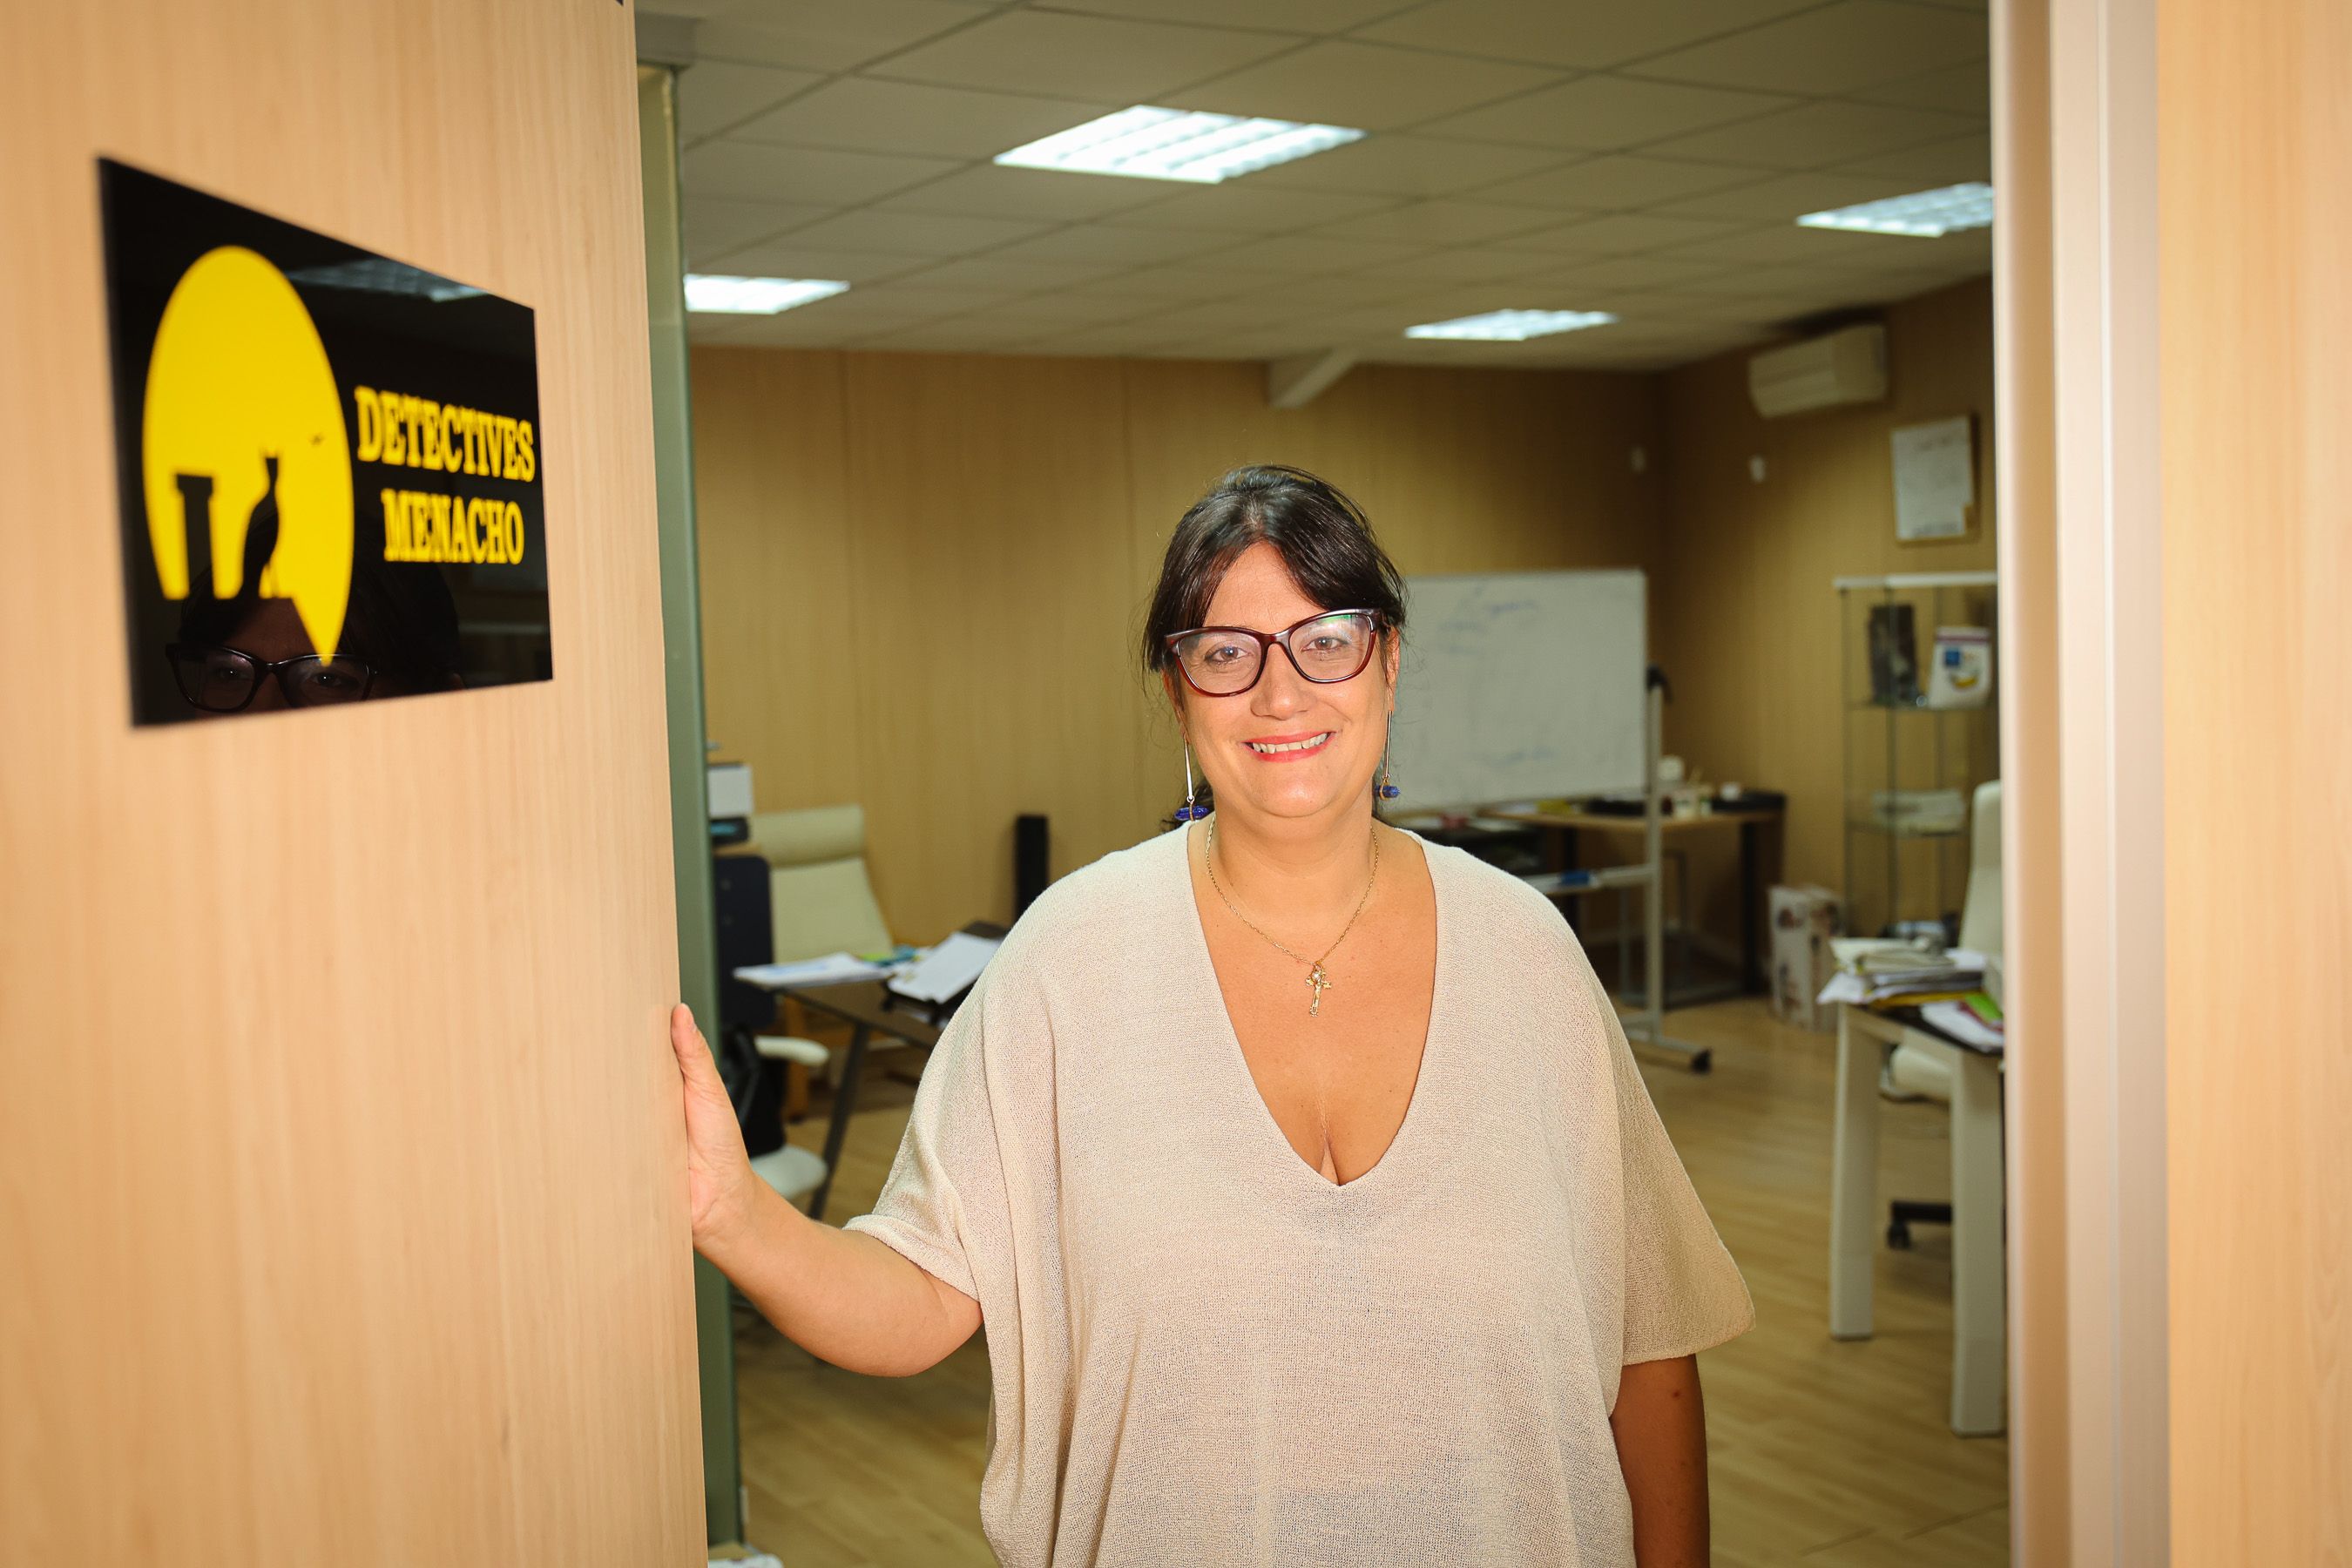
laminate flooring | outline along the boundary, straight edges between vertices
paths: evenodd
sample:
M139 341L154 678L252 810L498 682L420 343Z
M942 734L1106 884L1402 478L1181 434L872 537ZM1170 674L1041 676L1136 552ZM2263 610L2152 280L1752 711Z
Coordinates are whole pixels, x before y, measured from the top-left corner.
M1714 1049L1714 1072L1695 1076L1668 1058L1637 1052L1664 1121L1758 1303L1757 1329L1700 1359L1708 1417L1716 1563L1724 1568L1793 1563L1817 1568L1975 1568L2008 1562L2007 1446L2001 1438L1959 1439L1948 1428L1950 1331L1948 1231L1918 1226L1913 1252L1878 1251L1875 1339L1833 1342L1825 1329L1833 1038L1778 1025L1759 1000L1744 999L1673 1014L1671 1032ZM819 1363L741 1308L737 1312L737 1369L742 1467L750 1501L749 1539L794 1568L941 1568L993 1563L976 1521L989 1391L983 1334L916 1378L870 1379ZM920 1061L912 1051L874 1055L830 1205L835 1222L872 1206L903 1129L913 1090L885 1074ZM1888 1104L1882 1124L1881 1196L1941 1199L1950 1189L1944 1107ZM795 1142L820 1142L824 1100L792 1134Z

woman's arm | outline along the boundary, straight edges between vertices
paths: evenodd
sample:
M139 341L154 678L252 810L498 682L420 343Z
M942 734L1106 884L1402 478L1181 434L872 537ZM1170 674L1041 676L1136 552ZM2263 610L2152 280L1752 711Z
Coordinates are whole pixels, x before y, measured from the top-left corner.
M1637 1568L1707 1568L1710 1549L1705 1416L1695 1356L1629 1363L1622 1368L1617 1403L1610 1419L1631 1503Z
M872 1237L812 1221L751 1173L731 1102L688 1008L674 1008L670 1032L683 1082L688 1151L688 1192L695 1247L734 1282L780 1331L810 1352L847 1370L882 1375L906 1375L929 1368L965 1342L982 1322L979 1304Z

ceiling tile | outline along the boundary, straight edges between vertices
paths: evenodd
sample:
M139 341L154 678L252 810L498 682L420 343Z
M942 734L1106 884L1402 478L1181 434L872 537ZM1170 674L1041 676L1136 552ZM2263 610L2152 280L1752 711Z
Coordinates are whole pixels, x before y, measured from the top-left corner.
M863 299L876 313L896 312L911 317L935 318L997 309L1019 298L1004 290L961 288L924 288L919 275L894 280L865 292Z
M925 268L905 279L910 286L984 289L1020 294L1065 289L1076 285L1097 280L1117 270L1110 265L1052 262L1030 259L1004 259L993 255L953 259Z
M1529 253L1510 251L1490 247L1463 247L1431 251L1421 256L1379 262L1363 269L1363 276L1414 281L1473 282L1523 276L1541 263L1541 258Z
M1284 279L1247 291L1249 298L1276 302L1306 317L1320 317L1343 308L1351 309L1394 301L1415 291L1414 280L1382 277L1368 272L1340 276Z
M1198 332L1226 332L1295 321L1297 312L1286 306L1244 297L1178 306L1149 318L1154 326L1170 329L1171 337Z
M1403 197L1436 197L1453 195L1559 163L1566 155L1555 150L1434 139L1411 134L1379 135L1261 173L1252 183L1291 189L1364 192Z
M1167 100L1171 106L1328 123L1375 131L1402 126L1557 82L1560 73L1525 66L1340 40L1326 40L1173 94Z
M1556 216L1532 208L1434 199L1321 225L1315 232L1344 237L1438 244L1465 245L1527 231L1553 223Z
M1424 253L1426 247L1412 245L1347 239L1321 236L1284 234L1248 237L1233 248L1218 253L1216 265L1241 273L1328 273L1357 270L1384 261L1402 260Z
M962 159L990 158L1018 145L1092 120L1120 106L858 77L836 79L739 127L731 135L738 140L885 153L928 154Z
M1117 216L1111 221L1119 226L1216 231L1231 234L1292 232L1327 222L1374 212L1395 204L1395 198L1355 194L1298 191L1241 181L1209 186L1178 187L1178 193L1146 208Z
M1990 181L1991 153L1989 132L1858 160L1838 166L1841 173L1891 175L1913 184L1927 187L1972 181Z
M1847 93L1986 55L1990 47L1983 17L1894 0L1842 0L1836 4L1641 63L1641 75L1722 86L1814 94Z
M1499 242L1502 248L1595 257L1631 254L1727 236L1740 231L1745 226L1730 222L1637 213L1603 215Z
M1981 121L1949 113L1836 100L1817 100L1746 121L1658 143L1646 150L1658 155L1786 169L1811 169L1967 134L1980 129Z
M1571 67L1600 68L1686 45L1807 8L1818 0L1646 0L1640 4L1564 4L1545 0L1440 0L1359 30L1358 36L1429 47Z
M1738 263L1804 263L1826 268L1870 265L1874 258L1883 258L1889 249L1917 242L1902 237L1802 227L1790 224L1762 227L1675 247L1668 253L1678 258Z
M1038 294L988 309L989 315L1028 322L1043 330L1064 331L1130 320L1159 309L1156 301L1136 298L1076 294L1066 289Z
M1398 9L1400 0L1285 0L1272 8L1263 0L1056 0L1056 8L1090 14L1187 23L1264 28L1276 22L1285 31L1318 35L1342 31Z
M1108 296L1164 300L1197 300L1233 296L1266 282L1266 274L1222 267L1213 258L1191 264L1145 267L1118 273L1078 288L1073 291Z
M1726 261L1717 263L1725 270L1675 283L1674 291L1738 298L1757 298L1790 294L1819 286L1825 274L1822 268L1786 265L1773 266L1742 265ZM1702 259L1696 258L1679 258L1675 259Z
M803 246L790 237L759 243L726 254L717 263L727 273L782 278L839 280L860 286L919 269L924 258L901 255L819 249Z
M1042 336L1034 342L1034 351L1043 353L1083 355L1134 355L1169 342L1167 331L1150 327L1148 321L1129 321Z
M687 254L690 263L774 236L832 214L835 208L810 204L747 201L688 193L682 199L683 229Z
M1678 293L1667 290L1626 289L1601 295L1601 306L1620 317L1620 324L1633 332L1652 333L1664 324L1702 325L1758 324L1780 319L1776 309L1758 300Z
M1425 134L1567 149L1599 151L1619 150L1748 118L1790 105L1793 100L1784 96L1644 80L1597 74L1421 126Z
M1208 233L1082 225L1044 234L1004 247L1000 256L1078 263L1104 263L1142 266L1164 263L1233 246L1240 237L1231 233Z
M1024 90L1087 100L1115 100L1122 105L1160 100L1172 89L1240 67L1291 47L1295 40L1280 35L1023 10L1000 13L971 26L897 56L873 74L985 89L1017 84Z
M1909 183L1891 176L1835 173L1800 173L1770 176L1754 184L1663 205L1651 210L1664 215L1734 220L1748 224L1793 220L1807 214L1906 194Z
M1990 114L1990 59L1979 59L1924 73L1863 90L1857 95L1873 102L1968 113L1982 117Z
M680 72L677 80L677 113L681 140L690 142L720 132L774 105L824 79L816 73L772 67L699 60Z
M841 205L859 205L950 171L956 166L949 160L775 147L719 138L685 152L681 160L685 189L696 195Z
M1685 281L1717 275L1726 270L1724 264L1647 256L1622 256L1594 258L1580 258L1526 275L1520 282L1604 291L1613 289L1664 289Z
M1482 190L1478 195L1482 201L1587 209L1638 208L1752 181L1755 176L1751 170L1719 165L1664 161L1628 155L1605 155Z
M1040 233L1046 226L1038 222L973 216L883 211L866 208L847 212L793 232L793 243L816 247L929 257L957 256L993 247Z
M1282 325L1239 332L1212 333L1181 339L1176 342L1144 352L1149 358L1223 361L1243 360L1276 360L1330 347L1328 340L1303 328Z
M701 59L791 66L828 72L850 69L953 28L969 25L981 12L969 5L937 0L754 0L729 5L700 22L695 32L695 50Z
M874 205L880 209L1073 222L1124 212L1166 201L1171 194L1193 188L1164 182L981 164L901 192Z
M689 342L696 345L723 344L738 339L743 331L746 319L739 316L712 314L689 314L687 322L687 333Z

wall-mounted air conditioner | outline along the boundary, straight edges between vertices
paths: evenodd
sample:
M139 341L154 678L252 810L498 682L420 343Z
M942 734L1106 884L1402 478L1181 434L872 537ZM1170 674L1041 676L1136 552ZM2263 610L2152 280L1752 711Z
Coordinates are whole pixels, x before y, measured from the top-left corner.
M1881 324L1862 324L1755 354L1749 362L1749 385L1753 402L1762 416L1776 417L1824 408L1884 401L1888 387L1885 330Z

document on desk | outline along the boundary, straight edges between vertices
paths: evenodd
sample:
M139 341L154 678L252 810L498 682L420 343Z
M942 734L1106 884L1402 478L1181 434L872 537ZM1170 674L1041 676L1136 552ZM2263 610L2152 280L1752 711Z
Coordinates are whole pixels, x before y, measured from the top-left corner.
M892 973L892 966L841 952L812 959L790 963L741 966L732 971L734 979L770 990L792 986L818 986L878 978Z
M973 984L999 946L998 941L957 931L890 979L889 989L898 995L933 1005L945 1003L961 994Z

